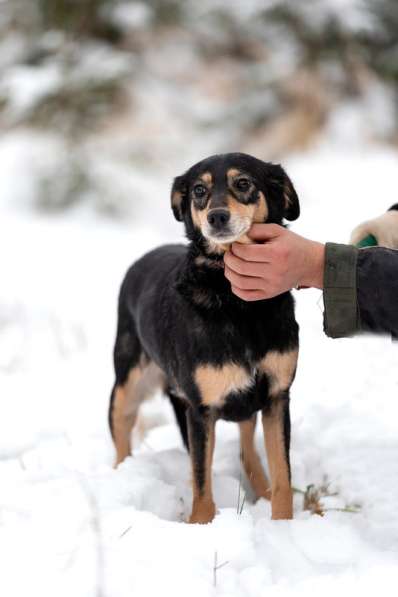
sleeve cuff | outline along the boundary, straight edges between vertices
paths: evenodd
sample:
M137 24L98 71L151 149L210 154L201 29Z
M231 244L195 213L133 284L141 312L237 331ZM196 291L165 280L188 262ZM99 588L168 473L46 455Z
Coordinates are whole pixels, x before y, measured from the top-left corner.
M358 249L352 246L332 243L326 243L325 255L324 288L323 296L324 304L324 331L329 337L338 338L350 336L360 330L357 300L357 263Z

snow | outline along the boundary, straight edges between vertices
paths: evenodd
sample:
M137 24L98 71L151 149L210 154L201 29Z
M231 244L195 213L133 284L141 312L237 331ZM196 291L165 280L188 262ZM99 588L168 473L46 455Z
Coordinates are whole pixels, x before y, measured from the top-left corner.
M111 17L113 22L122 29L131 30L143 29L150 24L153 17L153 13L150 7L142 2L130 2L122 2L116 5L111 12Z
M58 90L61 83L61 72L57 65L51 64L40 67L20 66L15 66L8 71L7 76L0 89L0 93L8 98L8 108L11 118L17 119L37 106L44 97Z
M12 597L28 594L120 597L164 595L202 597L254 597L371 592L392 595L398 582L398 519L395 506L398 502L397 345L384 338L364 337L331 341L322 334L321 293L312 290L295 293L302 338L298 374L292 389L292 470L294 487L304 491L309 484L329 486L331 496L325 498L326 515L322 518L302 510L302 495L296 492L294 521L270 521L270 505L263 501L253 504L245 479L241 480L247 495L240 514L238 501L240 473L237 425L218 422L214 472L214 491L219 512L212 525L184 525L191 503L190 469L168 401L159 395L144 405L134 438L135 454L113 471L113 449L107 426L107 406L113 378L111 358L116 320L116 299L121 278L131 261L158 244L182 239L182 232L169 210L168 189L170 182L153 171L148 195L133 202L131 213L121 221L105 219L86 204L57 217L36 213L24 199L23 177L12 164L10 138L0 142L0 155L9 155L9 166L0 172L0 274L0 409L0 593ZM394 201L398 154L388 148L348 143L347 126L331 122L327 138L309 152L290 156L284 163L301 196L302 216L291 228L319 240L346 241L354 225L387 209ZM256 443L265 460L259 424ZM21 135L19 149L25 151L30 138ZM187 165L180 162L174 166L177 174ZM138 176L137 186L144 192L145 186ZM359 512L343 511L358 504Z

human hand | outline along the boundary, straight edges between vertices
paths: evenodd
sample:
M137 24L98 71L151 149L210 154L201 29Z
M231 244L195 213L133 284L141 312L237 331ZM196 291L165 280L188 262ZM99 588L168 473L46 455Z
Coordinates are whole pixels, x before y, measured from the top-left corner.
M295 287L301 286L323 288L324 258L325 248L323 244L306 239L276 224L254 224L248 234L249 238L258 244L247 244L233 243L230 250L224 256L226 278L231 282L231 289L237 296L247 301L252 301L272 298Z
M351 235L350 243L355 245L368 236L372 235L377 239L378 245L384 247L392 249L398 249L398 211L394 210L387 212L376 218L366 221L362 223L354 229Z

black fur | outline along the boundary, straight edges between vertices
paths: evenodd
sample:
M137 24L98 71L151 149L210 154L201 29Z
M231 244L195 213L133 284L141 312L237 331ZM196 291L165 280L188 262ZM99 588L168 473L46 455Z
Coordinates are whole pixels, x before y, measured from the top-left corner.
M172 402L185 445L188 446L188 430L185 415L188 410L190 428L189 441L195 443L194 450L198 484L203 484L204 443L206 438L205 422L211 409L202 405L200 393L194 379L195 368L204 364L219 366L231 363L239 365L255 376L255 383L248 391L229 394L223 406L214 409L216 417L232 421L247 420L256 412L270 413L269 380L266 375L255 371L256 365L270 350L282 352L298 347L298 326L295 320L293 298L289 292L272 299L253 302L245 302L233 294L223 271L223 256L212 251L202 233L194 224L191 213L192 185L201 173L211 172L214 180L212 195L222 203L227 169L236 167L249 173L255 188L245 202L256 202L260 191L266 197L268 209L268 222L282 224L283 218L294 219L299 215L299 202L292 183L280 166L266 163L245 154L227 154L208 158L190 168L185 174L176 178L172 189L174 213L177 219L183 221L190 244L162 246L145 255L130 268L121 287L119 306L119 321L114 356L115 362L116 384L124 384L129 370L143 358L155 362L165 374L167 381L165 389ZM284 415L283 426L287 460L290 440L289 395L288 390L279 398L284 401Z

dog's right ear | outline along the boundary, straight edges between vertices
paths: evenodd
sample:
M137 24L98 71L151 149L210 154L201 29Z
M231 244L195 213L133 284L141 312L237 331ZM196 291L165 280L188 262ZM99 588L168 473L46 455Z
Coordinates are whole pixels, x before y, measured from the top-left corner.
M171 205L175 218L179 221L183 221L183 217L187 195L188 187L185 175L175 177L173 184L171 192Z

